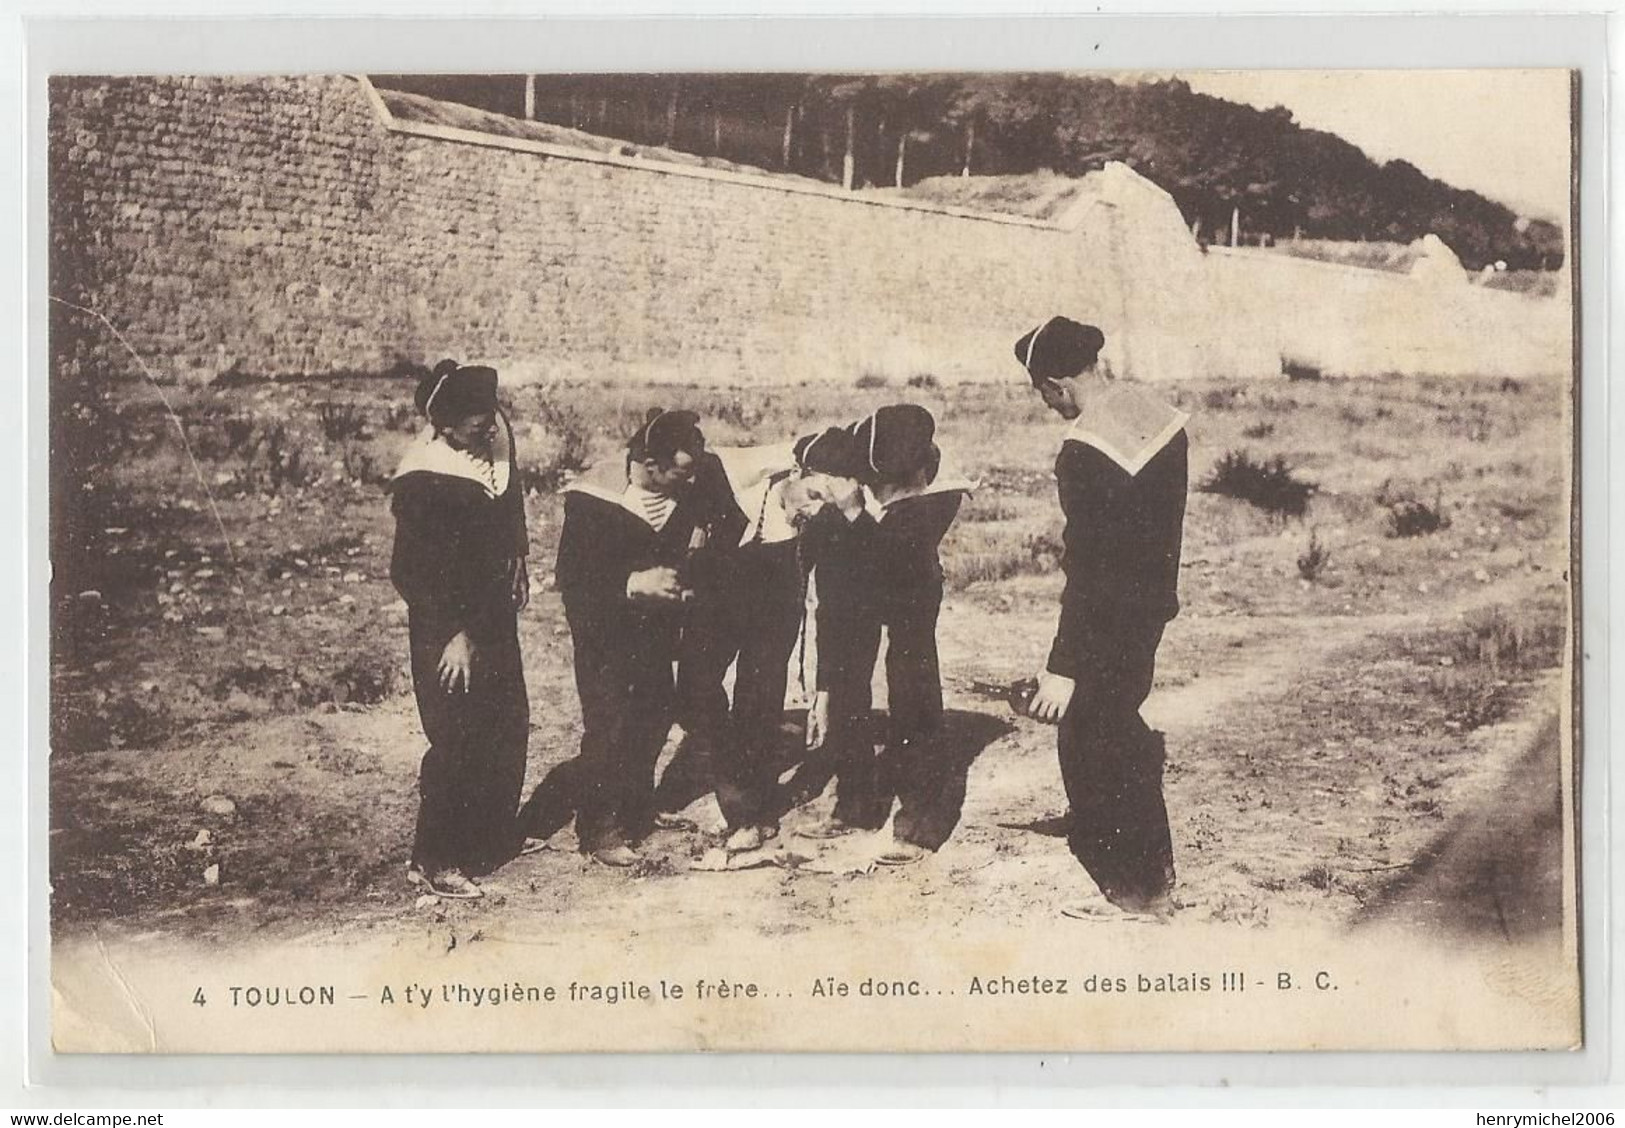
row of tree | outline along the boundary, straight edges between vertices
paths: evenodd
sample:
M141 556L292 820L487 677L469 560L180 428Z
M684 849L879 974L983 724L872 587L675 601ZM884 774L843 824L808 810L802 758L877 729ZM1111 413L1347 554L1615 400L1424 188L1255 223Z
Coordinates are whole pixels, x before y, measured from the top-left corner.
M1046 169L1077 177L1119 160L1168 190L1200 236L1223 239L1238 209L1249 235L1410 242L1430 232L1438 235L1473 269L1500 259L1515 269L1556 268L1565 249L1561 227L1544 220L1521 218L1500 203L1429 177L1403 159L1380 164L1335 134L1303 128L1283 106L1263 111L1195 92L1182 80L1118 81L1104 77L1048 74L378 76L382 83L521 117L808 176L852 187L906 187L926 177L1016 174Z

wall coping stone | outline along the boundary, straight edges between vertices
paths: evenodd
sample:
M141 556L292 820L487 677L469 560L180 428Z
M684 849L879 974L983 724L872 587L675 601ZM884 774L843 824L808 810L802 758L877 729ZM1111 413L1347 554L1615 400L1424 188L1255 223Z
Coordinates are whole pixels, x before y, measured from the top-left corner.
M366 75L355 75L379 119L391 132L443 141L510 150L539 156L611 166L640 172L684 177L764 190L825 198L842 203L940 215L967 220L1049 231L1074 231L1082 220L1076 213L1065 215L1057 222L1004 213L987 212L919 201L869 197L822 184L809 184L727 170L659 162L592 150L435 124L401 120L393 114Z

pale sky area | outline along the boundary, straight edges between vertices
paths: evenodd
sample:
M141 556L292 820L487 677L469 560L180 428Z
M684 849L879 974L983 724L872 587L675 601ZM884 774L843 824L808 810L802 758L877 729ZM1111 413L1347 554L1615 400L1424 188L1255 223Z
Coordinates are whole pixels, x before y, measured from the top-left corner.
M1181 72L1179 76L1199 92L1264 108L1279 104L1287 107L1302 126L1336 133L1380 162L1402 157L1429 175L1461 188L1473 189L1522 213L1567 224L1570 176L1569 73L1559 70L1366 71L1315 71Z

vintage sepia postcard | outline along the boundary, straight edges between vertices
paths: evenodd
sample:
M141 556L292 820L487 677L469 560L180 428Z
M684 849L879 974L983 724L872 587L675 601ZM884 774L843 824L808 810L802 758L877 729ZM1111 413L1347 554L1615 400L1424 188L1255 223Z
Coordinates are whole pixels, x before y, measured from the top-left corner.
M62 1052L1569 1050L1581 1046L1576 589L1575 75L1565 70L1195 72L52 75L49 88L50 634L49 848L53 1046Z

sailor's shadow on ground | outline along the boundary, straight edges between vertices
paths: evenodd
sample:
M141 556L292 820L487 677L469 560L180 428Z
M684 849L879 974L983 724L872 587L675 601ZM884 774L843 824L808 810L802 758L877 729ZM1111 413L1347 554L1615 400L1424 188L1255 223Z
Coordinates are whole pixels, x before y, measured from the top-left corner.
M950 708L944 711L942 725L929 746L933 783L926 797L933 823L951 832L962 816L971 766L984 751L1016 729L1012 721L983 712ZM809 752L804 745L803 711L786 711L779 730L780 740L774 752L781 781L774 810L781 819L815 803L829 788L836 775L836 765L822 750ZM714 776L705 742L691 739L670 761L661 776L657 794L662 808L673 812L688 807L708 794L707 780ZM884 733L887 719L883 711L877 715L876 732ZM892 757L882 753L883 773Z

